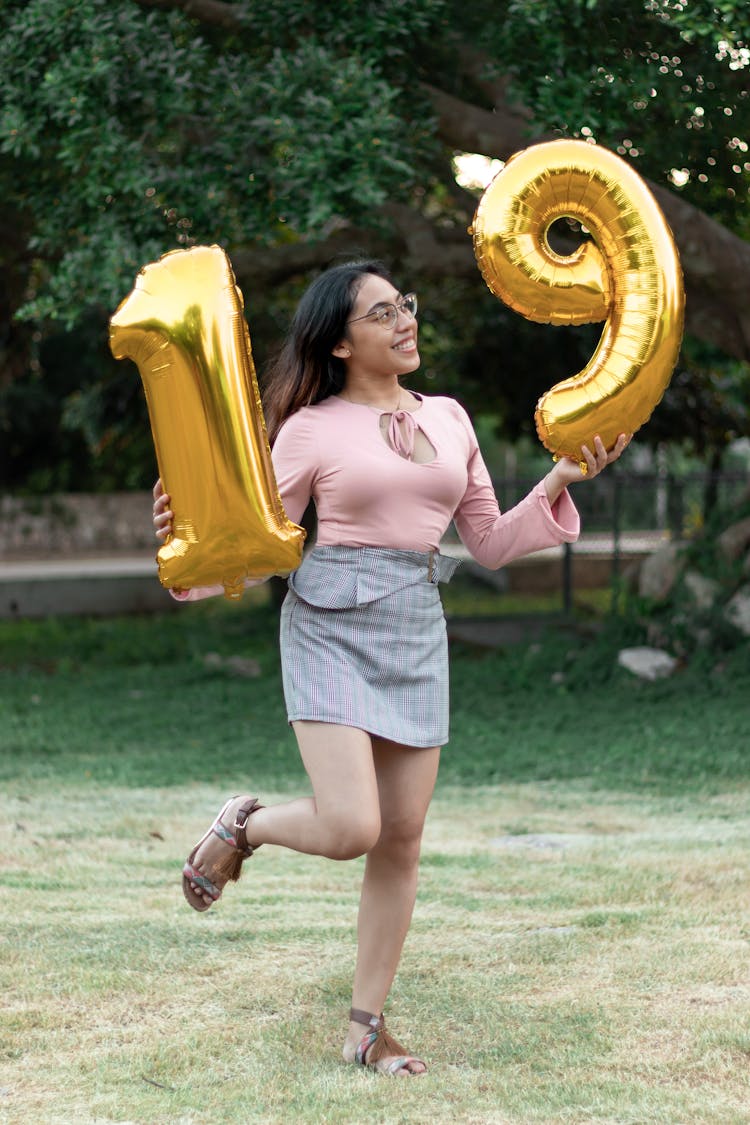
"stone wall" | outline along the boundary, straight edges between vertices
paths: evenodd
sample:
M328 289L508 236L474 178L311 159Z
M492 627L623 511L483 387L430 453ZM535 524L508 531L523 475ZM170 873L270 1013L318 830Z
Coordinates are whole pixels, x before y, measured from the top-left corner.
M0 563L35 561L137 556L153 560L159 545L154 535L151 521L152 499L150 491L110 494L68 494L42 498L0 497ZM514 593L547 593L562 585L562 551L557 549L511 563L502 574L502 588ZM591 588L608 585L612 576L612 554L598 549L592 554L583 541L574 548L572 574L575 588ZM650 550L644 545L634 552L623 544L620 566L623 571L634 559L643 557Z
M154 554L158 546L151 522L152 498L149 492L129 492L103 495L95 494L72 494L38 498L0 497L0 560L47 559L114 554L131 555Z

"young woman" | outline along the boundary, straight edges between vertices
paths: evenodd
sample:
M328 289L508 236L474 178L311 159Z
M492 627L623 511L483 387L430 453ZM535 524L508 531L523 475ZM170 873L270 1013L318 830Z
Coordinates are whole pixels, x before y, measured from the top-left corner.
M232 797L191 853L183 870L183 891L194 909L207 910L257 847L269 843L339 860L367 855L358 920L358 947L349 1024L343 1046L343 1058L396 1076L419 1075L427 1068L385 1032L382 1011L395 975L414 906L422 830L437 774L440 747L448 740L448 667L446 631L437 583L449 580L457 563L439 554L439 544L451 520L474 558L494 569L523 554L578 537L579 521L566 486L593 477L623 452L624 435L609 454L598 439L584 454L589 470L584 478L577 462L562 459L515 508L501 514L468 416L455 400L411 393L400 381L419 366L415 294L400 294L382 263L366 261L335 266L317 278L301 300L285 347L269 379L264 404L278 487L289 519L299 521L311 497L317 509L317 542L291 577L281 616L282 670L287 709L313 795L264 808L256 797ZM161 539L172 529L169 498L156 483L153 523ZM187 591L186 600L222 592L218 588Z

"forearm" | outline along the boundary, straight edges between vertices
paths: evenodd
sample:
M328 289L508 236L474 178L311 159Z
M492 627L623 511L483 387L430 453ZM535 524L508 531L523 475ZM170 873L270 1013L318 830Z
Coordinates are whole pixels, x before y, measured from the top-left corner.
M544 486L548 501L550 506L554 505L561 495L571 482L568 478L570 474L566 472L567 467L563 461L558 461L544 478Z
M574 542L578 537L580 526L578 514L568 494L563 489L559 494L554 507L548 502L544 482L540 481L528 495L511 509L500 513L493 495L494 517L490 516L489 505L465 503L456 513L454 519L459 535L474 559L489 569L496 569L519 557L565 542Z

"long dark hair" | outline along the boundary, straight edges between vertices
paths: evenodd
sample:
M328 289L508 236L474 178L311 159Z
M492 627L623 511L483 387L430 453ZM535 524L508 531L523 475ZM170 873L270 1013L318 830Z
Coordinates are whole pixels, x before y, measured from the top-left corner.
M342 390L346 374L344 362L332 354L332 350L344 337L358 291L366 275L373 274L391 282L390 273L382 262L375 260L356 260L333 266L317 277L302 296L293 319L287 339L278 357L272 364L264 381L263 407L270 444L274 441L284 421L302 407L316 403Z

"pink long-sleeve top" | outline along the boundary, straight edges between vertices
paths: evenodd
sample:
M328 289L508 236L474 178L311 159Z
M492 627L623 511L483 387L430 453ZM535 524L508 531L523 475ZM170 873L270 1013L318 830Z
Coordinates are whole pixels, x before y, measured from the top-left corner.
M333 396L288 418L274 445L273 462L280 492L288 517L298 522L311 496L316 503L318 545L377 546L423 551L437 549L452 519L470 554L483 565L494 569L521 555L579 536L578 514L567 492L551 508L542 483L517 505L502 515L470 421L464 409L453 398L421 397L420 409L390 414L390 446L381 430L381 411ZM416 430L420 430L436 457L421 464L410 458Z
M273 448L273 464L280 494L288 519L299 522L311 498L317 510L317 545L370 546L422 551L437 550L452 519L469 553L482 565L495 569L522 555L579 538L579 516L567 490L550 506L542 481L513 508L501 513L470 419L458 402L443 396L420 396L420 406L413 411L384 412L334 396L294 413L282 426ZM188 601L223 591L218 585L184 592L176 596ZM415 439L435 457L421 462L413 458ZM385 432L380 426L383 414L387 415Z

